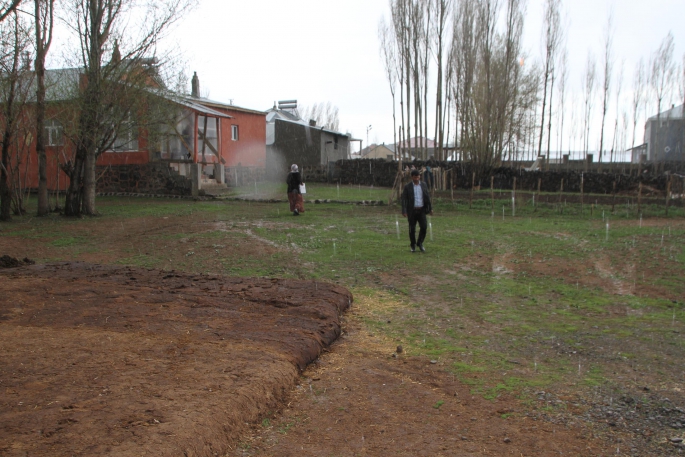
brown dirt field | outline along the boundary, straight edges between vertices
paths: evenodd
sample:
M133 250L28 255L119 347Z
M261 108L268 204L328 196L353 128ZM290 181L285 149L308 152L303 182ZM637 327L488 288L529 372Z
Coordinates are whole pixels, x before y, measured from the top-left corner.
M572 392L543 393L533 405L505 395L491 401L470 394L470 388L449 374L442 362L395 352L398 343L370 333L365 323L371 305L360 299L343 315L352 298L348 291L334 285L294 280L249 279L168 271L181 263L189 271L219 271L230 250L264 263L284 249L254 235L251 223L200 221L174 216L127 218L108 228L86 219L70 227L71 236L94 235L98 246L67 254L78 262L0 269L0 456L95 456L170 455L239 457L292 456L553 456L664 455L630 450L634 439L625 431L610 427L605 416L590 416L609 400L601 397L594 404ZM621 293L628 292L635 282L594 275L574 263L552 264L533 257L527 264L515 263L505 253L496 259L474 258L473 269L535 272L544 267L567 279ZM52 245L47 237L28 244L22 237L3 237L0 252L18 258L60 258L68 248ZM166 271L95 265L118 262L149 254L161 257ZM658 386L659 374L646 368L633 387ZM231 241L201 238L202 233L219 228L231 236ZM406 281L403 273L390 277L379 275L378 281L389 288ZM568 415L547 413L545 408L556 400L568 406ZM550 347L542 356L557 357L569 348ZM623 375L624 366L608 358L601 360ZM595 269L612 273L606 259L599 259ZM147 238L158 233L173 234L178 238ZM306 278L305 269L294 273Z
M0 456L106 456L173 455L206 456L223 455L247 423L255 421L286 398L299 372L340 334L340 315L353 299L345 289L331 285L289 280L243 279L74 263L0 269L0 351L3 360L0 369Z

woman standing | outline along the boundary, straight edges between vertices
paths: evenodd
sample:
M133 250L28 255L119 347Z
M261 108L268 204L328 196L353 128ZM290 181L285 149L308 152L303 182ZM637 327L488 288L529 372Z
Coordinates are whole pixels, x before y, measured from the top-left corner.
M287 191L290 207L290 211L292 211L294 216L296 216L304 212L303 199L300 190L300 186L303 182L297 166L296 164L292 164L290 173L288 175L286 180L288 187Z

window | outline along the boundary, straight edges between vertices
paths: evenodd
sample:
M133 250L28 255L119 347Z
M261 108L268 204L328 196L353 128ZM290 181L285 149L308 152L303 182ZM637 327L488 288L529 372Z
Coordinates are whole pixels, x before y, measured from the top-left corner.
M186 161L192 159L194 152L193 130L194 128L194 114L188 110L183 110L178 113L178 117L175 124L167 125L161 127L160 136L161 136L160 155L163 160L175 160Z
M337 150L338 148L338 138L336 135L334 138L334 149Z
M202 155L202 161L205 162L205 157L206 155L219 157L218 148L218 135L219 119L217 118L203 116L199 115L198 118L198 129L197 133L198 153Z
M129 115L127 119L121 123L116 133L116 137L111 147L111 150L116 152L133 151L138 151L138 133L134 122L131 120Z
M232 140L234 141L238 141L239 137L239 134L238 125L232 125Z
M49 119L44 122L44 131L46 146L60 146L64 144L64 135L63 128L62 124L58 121L54 119Z

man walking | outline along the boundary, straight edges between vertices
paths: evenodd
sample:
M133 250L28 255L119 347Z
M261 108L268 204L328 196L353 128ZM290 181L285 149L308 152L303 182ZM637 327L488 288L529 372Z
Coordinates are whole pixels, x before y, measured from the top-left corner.
M402 215L408 219L409 227L409 235L411 248L411 252L415 252L417 246L421 252L426 252L423 244L426 235L427 227L426 214L433 214L428 188L426 184L420 180L420 172L412 169L411 174L412 182L407 184L404 188L402 194ZM415 228L418 221L420 229L418 239L416 239Z

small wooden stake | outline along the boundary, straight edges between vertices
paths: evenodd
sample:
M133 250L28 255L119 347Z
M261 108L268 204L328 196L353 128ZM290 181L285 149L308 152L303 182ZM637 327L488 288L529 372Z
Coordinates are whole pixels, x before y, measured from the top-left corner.
M584 208L584 175L582 172L581 174L580 190L581 196L581 215L583 214Z
M512 201L515 207L516 197L516 191L517 185L516 187L517 182L517 178L515 177L514 176L513 180Z
M666 196L665 209L665 215L668 216L669 205L670 201L672 182L672 175L671 175L667 184Z
M494 176L491 176L491 209L495 210L494 209Z

